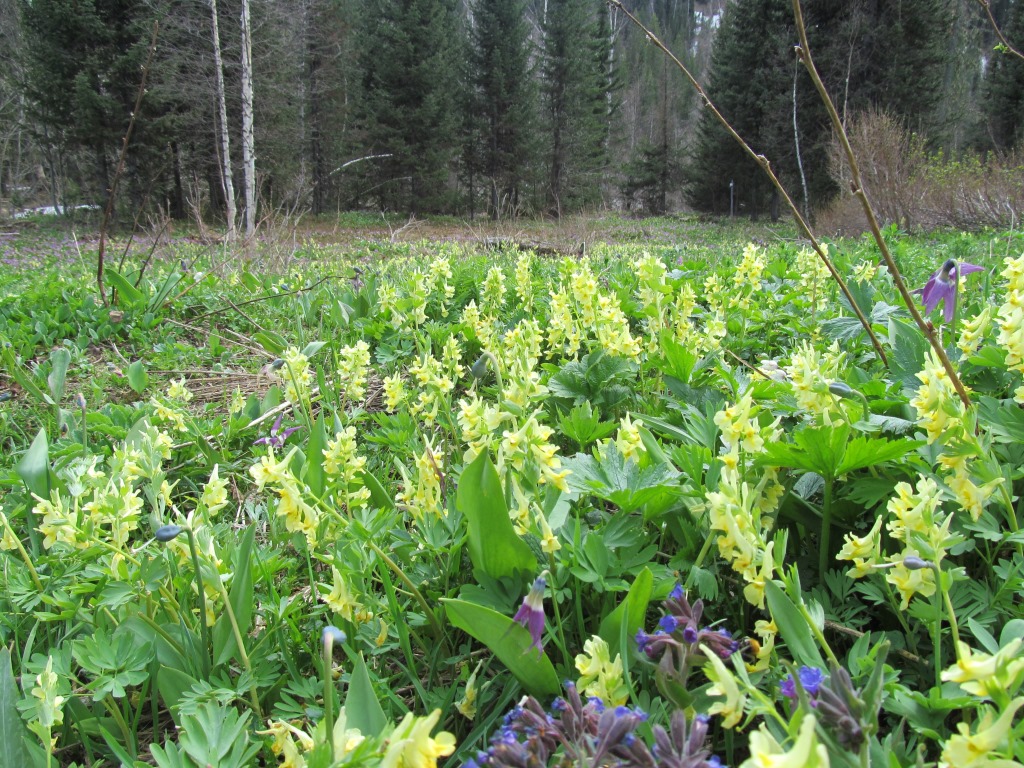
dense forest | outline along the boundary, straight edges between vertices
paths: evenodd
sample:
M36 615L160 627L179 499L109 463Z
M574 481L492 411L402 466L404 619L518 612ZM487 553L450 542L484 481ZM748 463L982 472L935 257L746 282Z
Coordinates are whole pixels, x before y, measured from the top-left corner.
M35 205L104 205L116 178L116 208L126 220L140 211L236 224L250 231L268 214L365 209L475 216L552 215L600 207L657 213L686 206L709 212L773 213L778 203L757 168L710 118L679 71L616 6L597 0L88 0L0 0L0 214ZM1024 62L1002 51L983 7L974 0L806 0L804 7L814 59L845 121L872 110L900 121L933 153L1009 152L1024 135ZM706 84L711 98L807 208L824 207L839 188L829 162L832 133L823 107L793 51L797 38L790 0L633 0L624 3ZM993 0L989 9L1010 41L1024 41L1024 0Z

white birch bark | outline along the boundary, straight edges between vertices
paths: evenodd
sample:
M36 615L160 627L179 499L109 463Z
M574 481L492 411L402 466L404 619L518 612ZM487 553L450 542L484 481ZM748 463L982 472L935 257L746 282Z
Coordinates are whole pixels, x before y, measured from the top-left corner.
M226 203L226 212L228 227L227 236L229 240L233 240L237 233L237 208L231 168L230 137L227 116L222 54L219 35L217 0L209 0L211 14L215 69L216 95L218 103L219 135L221 151L220 163L222 188Z
M242 0L241 20L242 32L242 145L244 176L245 234L247 241L255 234L256 210L255 156L253 123L252 45L249 6L249 0Z

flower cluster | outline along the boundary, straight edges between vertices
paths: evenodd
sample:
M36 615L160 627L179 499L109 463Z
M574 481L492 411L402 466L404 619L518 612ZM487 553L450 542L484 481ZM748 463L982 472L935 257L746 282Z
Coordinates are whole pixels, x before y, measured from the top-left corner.
M722 762L707 749L708 719L699 715L689 722L681 710L673 713L668 731L660 725L652 726L653 744L649 745L638 735L637 729L648 717L643 711L622 706L613 707L596 698L590 698L584 703L575 685L567 682L565 696L555 700L550 712L545 711L534 697L526 697L505 716L501 728L492 736L490 747L465 763L466 768L516 768L520 766L615 765L624 768L722 768Z
M365 341L360 340L354 345L341 347L338 354L338 386L344 391L346 399L350 402L361 402L365 395L370 361L370 347Z
M320 520L320 513L306 501L297 479L292 473L290 467L291 461L298 449L294 448L280 460L277 460L271 447L257 464L250 467L249 472L257 482L257 490L261 491L268 485L278 493L277 515L285 519L285 526L288 531L303 533L311 547L317 542L317 530Z
M400 466L403 476L403 490L395 494L396 503L405 507L412 515L415 520L421 520L426 516L444 517L447 513L444 494L443 453L435 450L427 439L424 451L415 459L416 479L409 478L404 468Z
M628 689L623 678L623 669L621 657L617 654L613 661L610 657L610 650L606 641L595 635L584 643L584 653L575 656L575 666L581 676L575 684L588 698L597 698L612 706L624 705L628 697Z
M282 356L284 363L280 372L285 381L285 395L288 402L296 406L301 405L309 407L310 387L313 375L308 363L308 358L295 347L289 347Z

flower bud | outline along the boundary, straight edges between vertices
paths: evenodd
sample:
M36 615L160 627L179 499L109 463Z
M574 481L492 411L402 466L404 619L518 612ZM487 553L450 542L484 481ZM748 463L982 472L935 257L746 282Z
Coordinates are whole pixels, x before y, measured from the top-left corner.
M166 543L171 541L183 532L184 529L180 526L173 524L168 524L157 529L154 534L154 538L161 543Z

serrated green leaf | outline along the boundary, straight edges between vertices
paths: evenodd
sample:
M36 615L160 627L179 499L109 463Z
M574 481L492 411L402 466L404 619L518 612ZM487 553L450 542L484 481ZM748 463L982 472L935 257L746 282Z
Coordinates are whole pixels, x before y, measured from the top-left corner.
M557 694L560 689L559 679L548 656L532 647L530 633L523 627L511 619L488 608L461 600L441 598L451 623L488 647L509 670L529 693L537 697L549 697Z
M572 471L567 480L571 489L596 496L612 503L624 512L634 512L650 501L663 497L665 493L679 495L682 491L679 482L679 472L669 464L656 464L641 469L636 460L624 458L613 443L608 443L600 460L586 454L579 454L565 460L564 465Z
M537 560L530 548L514 531L498 474L487 453L483 452L463 470L458 482L456 508L466 517L468 528L468 549L474 568L482 571L493 579L512 576L518 571L533 573L537 571Z

